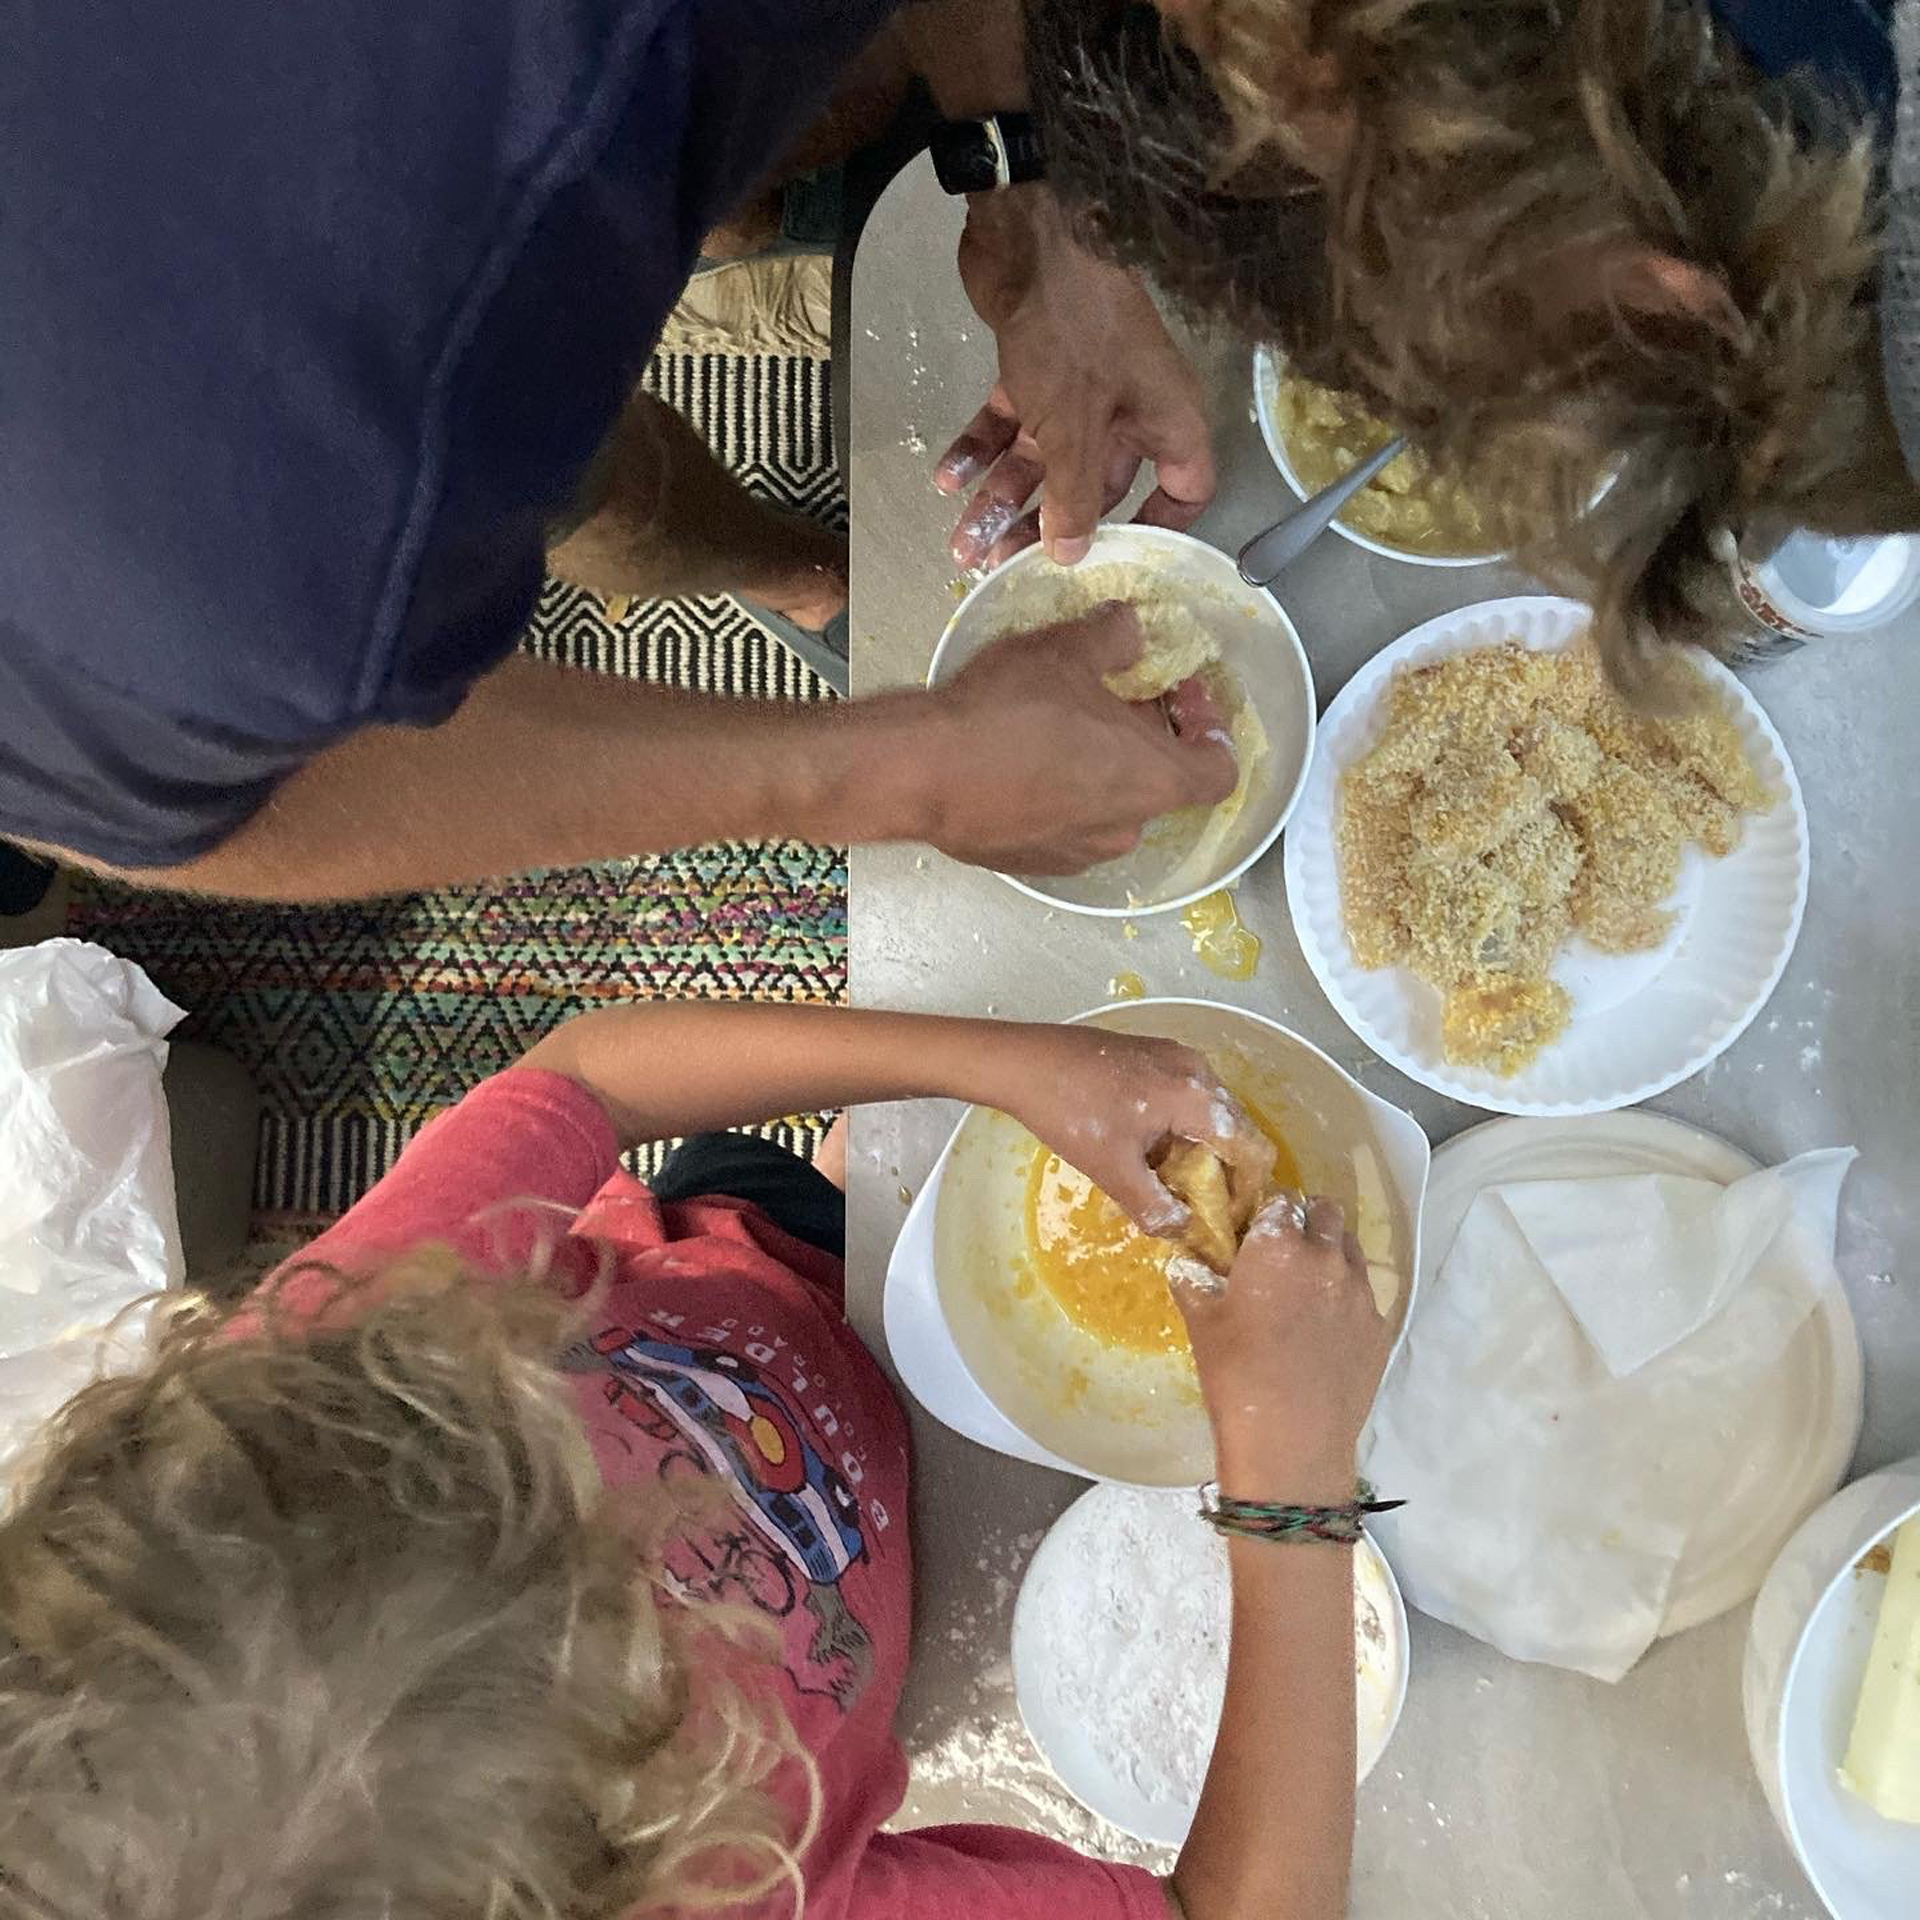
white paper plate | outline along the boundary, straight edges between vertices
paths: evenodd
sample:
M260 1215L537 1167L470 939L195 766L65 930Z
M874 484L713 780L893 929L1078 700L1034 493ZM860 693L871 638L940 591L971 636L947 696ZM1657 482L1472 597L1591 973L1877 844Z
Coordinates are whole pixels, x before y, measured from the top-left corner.
M1137 1611L1138 1632L1151 1643L1158 1609L1169 1592L1218 1551L1214 1535L1198 1515L1193 1493L1134 1490L1105 1484L1080 1497L1055 1523L1039 1547L1022 1582L1013 1622L1012 1653L1017 1700L1030 1736L1063 1785L1088 1809L1134 1837L1169 1848L1183 1845L1197 1809L1199 1789L1171 1797L1149 1796L1129 1771L1124 1755L1106 1749L1097 1730L1061 1708L1048 1682L1064 1664L1087 1660L1088 1640L1062 1645L1046 1624L1060 1612L1052 1603L1065 1585L1073 1612L1093 1609L1102 1597L1079 1592L1080 1542L1112 1528L1127 1502L1164 1502L1183 1548L1163 1562L1141 1568L1125 1594L1107 1597ZM1357 1758L1357 1777L1364 1782L1390 1741L1404 1705L1408 1673L1407 1615L1391 1567L1372 1540L1363 1540L1356 1561L1357 1601L1380 1627L1385 1647L1375 1662ZM1223 1608L1218 1635L1223 1646L1231 1626Z
M1675 933L1655 953L1611 957L1571 941L1554 971L1574 1000L1573 1022L1563 1037L1510 1079L1446 1061L1441 1047L1439 994L1405 968L1364 970L1353 957L1344 927L1335 825L1339 777L1371 749L1383 722L1383 697L1396 669L1514 640L1543 652L1565 649L1587 628L1588 610L1568 598L1522 597L1482 603L1432 620L1384 649L1354 676L1322 717L1315 759L1287 835L1285 866L1290 913L1307 961L1340 1016L1375 1052L1410 1077L1455 1099L1496 1112L1549 1118L1606 1112L1646 1100L1697 1073L1733 1043L1763 1007L1785 969L1800 930L1809 880L1809 833L1801 789L1780 737L1754 698L1727 670L1702 655L1700 669L1732 694L1746 751L1781 797L1767 814L1748 820L1741 847L1717 862L1690 847L1677 893Z
M1793 1531L1838 1487L1857 1445L1863 1413L1862 1356L1857 1332L1841 1281L1828 1261L1818 1274L1819 1303L1785 1351L1765 1391L1757 1394L1746 1425L1726 1448L1731 1470L1716 1503L1680 1560L1661 1631L1664 1638L1717 1617L1754 1596ZM1671 1174L1730 1183L1756 1170L1758 1163L1718 1137L1662 1115L1628 1112L1571 1121L1499 1120L1478 1125L1436 1150L1423 1222L1420 1287L1407 1339L1418 1342L1421 1299L1432 1297L1433 1280L1477 1194L1500 1182ZM1410 1586L1418 1593L1423 1571L1403 1541L1398 1548Z

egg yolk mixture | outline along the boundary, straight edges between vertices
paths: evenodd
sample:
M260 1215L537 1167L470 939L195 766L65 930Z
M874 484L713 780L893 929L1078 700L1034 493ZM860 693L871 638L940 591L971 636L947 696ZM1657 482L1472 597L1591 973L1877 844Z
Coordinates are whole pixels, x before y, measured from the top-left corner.
M1183 1353L1191 1350L1186 1328L1167 1279L1167 1264L1177 1250L1171 1243L1144 1234L1104 1192L1048 1148L1035 1148L1027 1184L1027 1246L1031 1273L1072 1322L1105 1346L1141 1353ZM1255 1122L1276 1148L1275 1183L1282 1189L1300 1188L1298 1165L1280 1131L1258 1110L1248 1106Z
M1193 941L1196 954L1210 971L1228 980L1246 981L1256 972L1261 950L1261 941L1240 919L1232 891L1220 890L1187 907L1180 917Z

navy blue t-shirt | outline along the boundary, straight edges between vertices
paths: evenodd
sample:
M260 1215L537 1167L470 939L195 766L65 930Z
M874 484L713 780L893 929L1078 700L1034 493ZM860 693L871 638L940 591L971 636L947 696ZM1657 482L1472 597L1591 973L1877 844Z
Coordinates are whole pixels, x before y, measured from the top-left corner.
M367 723L437 723L511 646L538 592L544 541L626 398L706 232L776 163L894 0L332 0L302 6L206 0L13 0L0 50L0 831L130 866L181 863L220 842L313 754Z

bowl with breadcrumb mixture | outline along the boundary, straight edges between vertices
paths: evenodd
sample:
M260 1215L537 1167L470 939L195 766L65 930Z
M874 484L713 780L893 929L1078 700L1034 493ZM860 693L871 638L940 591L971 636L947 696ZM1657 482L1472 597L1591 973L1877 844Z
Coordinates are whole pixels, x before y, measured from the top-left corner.
M1804 802L1782 741L1750 692L1705 655L1683 668L1656 710L1630 705L1609 683L1588 638L1589 612L1574 601L1542 597L1483 603L1432 621L1375 656L1323 716L1319 754L1287 843L1288 899L1305 954L1343 1019L1385 1059L1428 1086L1491 1111L1543 1115L1603 1112L1648 1098L1699 1071L1739 1036L1776 986L1799 932L1810 862Z
M1494 535L1471 489L1438 468L1420 448L1409 447L1354 496L1332 523L1335 533L1381 557L1432 567L1462 567L1486 564L1501 558ZM1254 365L1255 414L1271 458L1290 487L1304 501L1334 483L1393 438L1395 430L1340 393L1305 378L1270 348L1256 350Z

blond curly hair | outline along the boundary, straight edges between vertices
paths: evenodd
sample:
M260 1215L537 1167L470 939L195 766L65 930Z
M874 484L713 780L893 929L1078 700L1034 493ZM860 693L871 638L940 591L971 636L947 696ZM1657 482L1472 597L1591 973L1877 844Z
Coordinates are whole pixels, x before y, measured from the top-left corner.
M1535 569L1592 599L1610 662L1630 682L1668 639L1698 641L1735 655L1753 638L1713 542L1723 528L1761 549L1797 525L1843 534L1920 528L1920 505L1884 397L1874 288L1881 234L1871 140L1848 103L1761 82L1693 0L1187 0L1158 14L1101 0L1046 0L1031 10L1031 68L1056 178L1097 239L1152 273L1188 308L1279 344L1312 375L1348 390L1470 480L1504 542Z
M187 1307L166 1319L144 1372L90 1386L60 1415L0 1528L0 1914L7 1920L400 1920L606 1920L638 1910L732 1907L799 1884L797 1859L811 1832L790 1833L766 1787L778 1768L815 1778L770 1694L724 1678L742 1659L712 1659L713 1640L751 1637L758 1624L662 1603L655 1576L663 1532L688 1516L626 1507L604 1487L555 1361L578 1316L544 1287L478 1279L443 1251L412 1255L370 1284L333 1276L319 1313L288 1311L276 1289L232 1320Z

